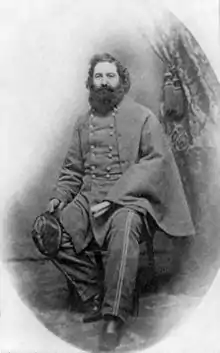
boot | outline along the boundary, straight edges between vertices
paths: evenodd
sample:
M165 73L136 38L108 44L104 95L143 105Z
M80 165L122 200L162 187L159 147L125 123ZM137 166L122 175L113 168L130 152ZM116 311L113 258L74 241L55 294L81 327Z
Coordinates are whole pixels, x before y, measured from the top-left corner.
M105 315L107 316L104 316L104 322L101 334L100 333L99 346L99 350L102 351L110 351L115 350L118 345L119 345L123 326L124 325L123 321L119 318L114 316L109 315Z

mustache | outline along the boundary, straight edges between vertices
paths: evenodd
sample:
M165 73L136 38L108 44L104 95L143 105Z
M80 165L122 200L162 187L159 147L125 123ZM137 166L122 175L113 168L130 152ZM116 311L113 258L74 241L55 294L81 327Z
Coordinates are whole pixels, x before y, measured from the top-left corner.
M104 84L99 87L97 87L93 86L93 88L94 92L98 92L96 93L103 92L114 92L115 90L116 89L111 86L106 84L105 86Z

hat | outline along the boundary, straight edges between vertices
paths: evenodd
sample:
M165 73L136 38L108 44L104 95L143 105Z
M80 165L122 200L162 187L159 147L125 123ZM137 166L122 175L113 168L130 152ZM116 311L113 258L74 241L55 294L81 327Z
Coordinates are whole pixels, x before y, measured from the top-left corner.
M54 257L57 253L59 249L61 243L62 231L62 226L59 220L55 215L48 212L45 212L36 218L33 225L32 233L32 237L35 244L39 251L45 256Z

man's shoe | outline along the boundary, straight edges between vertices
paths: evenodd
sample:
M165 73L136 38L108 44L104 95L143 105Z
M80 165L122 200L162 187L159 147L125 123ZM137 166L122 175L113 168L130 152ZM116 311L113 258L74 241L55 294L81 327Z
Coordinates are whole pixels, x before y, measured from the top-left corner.
M105 319L100 337L99 344L99 350L102 351L111 351L116 349L120 342L122 328L123 326L123 321L117 317L112 316Z
M85 314L83 320L84 323L88 323L97 321L102 319L102 311L101 313L102 302L101 295L99 294L97 294L86 302L85 305L84 310Z

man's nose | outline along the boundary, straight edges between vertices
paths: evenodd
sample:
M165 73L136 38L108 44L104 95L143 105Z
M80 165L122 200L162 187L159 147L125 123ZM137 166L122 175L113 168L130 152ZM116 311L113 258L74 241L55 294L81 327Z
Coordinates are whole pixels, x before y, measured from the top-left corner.
M108 79L105 75L104 77L103 75L101 83L103 85L107 85L108 83Z

